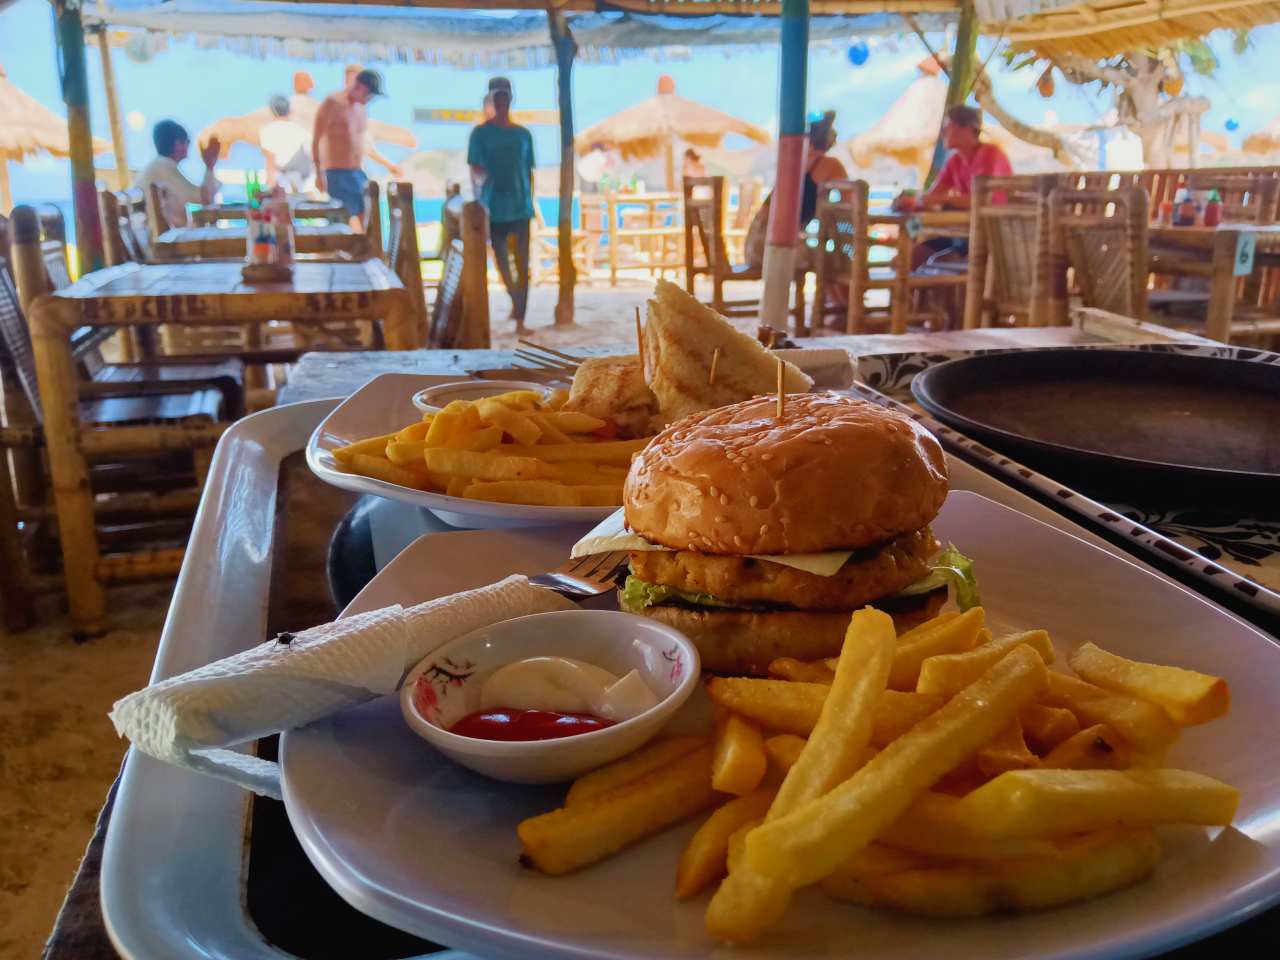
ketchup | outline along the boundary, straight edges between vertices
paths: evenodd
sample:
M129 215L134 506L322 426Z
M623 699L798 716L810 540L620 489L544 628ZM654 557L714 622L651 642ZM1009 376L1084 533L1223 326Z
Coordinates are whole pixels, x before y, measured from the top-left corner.
M448 728L451 733L472 738L497 741L531 741L563 738L591 732L612 726L614 722L590 714L532 710L512 710L499 708L474 712L464 717Z

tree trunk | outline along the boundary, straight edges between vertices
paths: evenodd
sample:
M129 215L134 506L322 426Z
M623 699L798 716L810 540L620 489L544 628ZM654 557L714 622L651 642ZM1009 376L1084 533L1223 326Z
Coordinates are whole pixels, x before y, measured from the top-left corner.
M925 185L931 185L940 172L947 153L944 143L942 129L945 125L947 112L955 106L964 104L974 85L975 77L978 70L976 44L978 35L975 10L972 0L964 0L957 29L955 50L947 66L949 79L942 120Z
M557 63L557 80L561 141L559 179L558 239L558 300L555 312L555 325L573 324L576 272L573 257L572 207L575 183L574 172L574 126L572 104L572 67L577 47L563 13L553 8L548 8L548 20Z
M1064 139L1053 132L1034 127L1021 121L1012 115L996 100L990 79L984 71L976 77L974 85L975 97L982 108L996 119L1006 131L1024 142L1051 150L1058 161L1069 167L1077 167L1078 161L1066 148Z

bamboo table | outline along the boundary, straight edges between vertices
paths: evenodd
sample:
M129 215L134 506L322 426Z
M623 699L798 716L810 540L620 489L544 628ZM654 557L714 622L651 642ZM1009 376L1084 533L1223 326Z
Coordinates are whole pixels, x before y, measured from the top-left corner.
M1179 259L1186 263L1189 258L1194 269L1193 275L1208 276L1210 280L1209 304L1206 319L1206 336L1224 343L1230 342L1237 278L1235 261L1241 234L1251 234L1256 242L1254 270L1255 275L1259 266L1280 266L1280 225L1268 226L1252 224L1223 224L1216 227L1151 225L1148 237L1149 253L1153 263L1158 263L1162 254L1173 254L1174 260L1168 273L1183 273L1177 267Z
M71 346L71 333L82 326L131 327L162 323L186 326L245 325L252 331L268 320L288 319L296 323L319 324L342 320L381 318L387 346L394 351L422 347L425 339L408 292L393 271L378 259L355 262L299 262L290 281L248 285L242 280L240 262L218 261L171 264L126 264L89 274L68 288L36 299L30 309L30 324L44 416L44 425L72 621L77 633L92 634L102 628L106 582L131 578L137 572L100 555L86 455L94 453L147 453L215 439L223 424L188 429L203 436L173 439L174 431L145 425L96 431L80 425L77 415L77 380Z
M290 203L294 219L323 219L333 222L346 223L350 216L343 204L335 200L302 200ZM192 213L192 223L197 226L213 225L222 220L247 220L248 207L245 202L205 205Z
M151 246L152 258L157 261L174 261L198 259L219 259L242 258L246 253L248 227L243 224L232 226L199 226L172 228L153 240ZM327 223L323 224L298 224L294 226L295 248L297 253L307 255L323 255L346 254L356 259L363 259L370 252L366 234L354 232L346 223Z
M587 235L588 273L600 242L607 237L610 286L616 286L619 268L634 267L649 268L651 275L655 271L678 270L684 267L683 228L679 222L681 195L676 193L610 193L586 197L582 202L583 232ZM648 259L622 263L619 256L619 243L627 240L634 241L638 248L648 253ZM677 222L664 223L669 218Z

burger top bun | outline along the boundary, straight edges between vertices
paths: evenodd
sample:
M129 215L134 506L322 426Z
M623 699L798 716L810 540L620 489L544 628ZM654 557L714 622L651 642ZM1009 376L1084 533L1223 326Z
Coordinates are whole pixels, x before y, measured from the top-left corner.
M684 417L659 434L633 461L624 488L625 519L631 530L653 543L672 549L731 555L808 553L868 546L924 526L936 516L949 490L945 458L935 437L912 420L873 403L830 394L787 395L783 417L776 416L776 397L766 396Z

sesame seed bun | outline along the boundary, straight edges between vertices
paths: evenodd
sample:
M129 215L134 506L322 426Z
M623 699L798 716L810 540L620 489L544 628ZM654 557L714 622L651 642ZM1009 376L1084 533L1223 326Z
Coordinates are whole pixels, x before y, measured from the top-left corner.
M948 491L945 457L935 437L912 420L871 402L830 394L788 395L782 417L776 416L776 397L762 397L685 417L664 430L633 460L624 488L625 517L630 529L651 542L672 549L725 555L806 553L866 547L924 527L937 515Z

